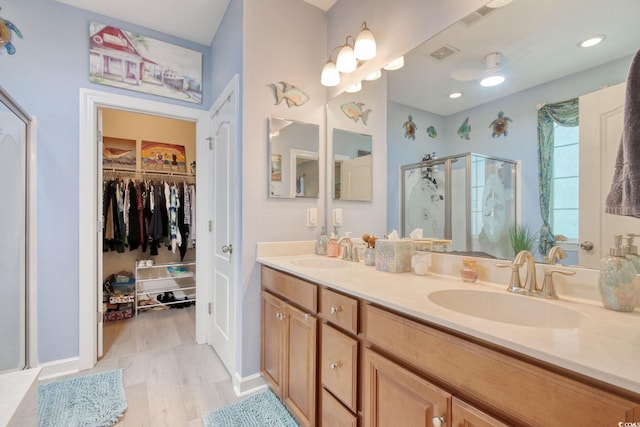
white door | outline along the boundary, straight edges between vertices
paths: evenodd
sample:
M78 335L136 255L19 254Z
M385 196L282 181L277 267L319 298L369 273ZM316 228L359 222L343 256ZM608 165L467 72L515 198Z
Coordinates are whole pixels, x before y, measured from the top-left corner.
M347 200L360 200L364 201L371 200L372 196L372 189L371 185L372 177L372 159L371 155L366 155L350 160L343 161L341 165L341 198Z
M236 120L237 88L230 84L220 97L210 112L210 151L208 164L213 167L212 180L213 218L212 222L213 242L213 278L212 289L208 293L211 299L208 342L215 350L228 370L233 375L235 371L236 290L237 289L235 273L238 263L237 259L240 252L236 239L237 191L236 170Z
M579 235L580 239L579 264L593 268L599 268L599 261L613 245L613 236L617 234L640 233L640 222L637 218L608 214L604 213L605 202L610 188L623 125L624 99L626 83L622 83L579 97L580 111L580 176ZM594 249L587 249L591 244Z
M97 311L98 315L97 322L97 358L103 357L103 289L102 285L103 271L103 260L102 251L98 248L96 261L97 267L97 278L96 282L97 289L96 293L97 299ZM96 178L97 210L98 217L96 221L97 227L97 237L98 247L101 247L103 240L103 195L102 197L101 179ZM102 165L103 123L102 110L97 109L97 142L98 152L97 171L97 177L103 177Z

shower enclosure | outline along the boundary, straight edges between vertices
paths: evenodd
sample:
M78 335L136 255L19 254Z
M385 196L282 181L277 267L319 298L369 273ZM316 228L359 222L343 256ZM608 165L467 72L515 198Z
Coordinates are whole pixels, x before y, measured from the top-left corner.
M28 222L29 205L28 200L29 178L29 134L32 121L29 115L24 112L0 87L0 185L2 189L2 204L4 208L0 210L0 235L2 239L0 250L0 287L2 294L0 303L0 373L22 369L28 366L28 320L28 246Z
M493 256L497 258L508 258L513 255L507 230L516 223L517 196L516 191L517 164L515 161L472 153L464 153L402 166L401 171L401 228L403 236L407 236L416 228L423 229L423 237L452 240L451 251L475 255Z

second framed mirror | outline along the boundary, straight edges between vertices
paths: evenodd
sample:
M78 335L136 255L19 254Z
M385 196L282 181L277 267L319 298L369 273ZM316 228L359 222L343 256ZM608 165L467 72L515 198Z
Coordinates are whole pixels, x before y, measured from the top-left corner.
M339 129L333 129L333 198L337 200L371 201L372 197L372 136Z

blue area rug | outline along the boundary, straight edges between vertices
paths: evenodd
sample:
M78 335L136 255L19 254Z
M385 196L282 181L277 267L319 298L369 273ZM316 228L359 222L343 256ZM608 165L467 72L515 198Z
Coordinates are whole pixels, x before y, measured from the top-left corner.
M202 417L203 427L300 427L292 416L274 393L270 389L268 391L252 396L240 402L217 409L207 413Z
M39 427L73 427L88 426L95 427L114 426L127 408L127 404L122 381L122 369L112 371L72 378L45 384L39 386Z

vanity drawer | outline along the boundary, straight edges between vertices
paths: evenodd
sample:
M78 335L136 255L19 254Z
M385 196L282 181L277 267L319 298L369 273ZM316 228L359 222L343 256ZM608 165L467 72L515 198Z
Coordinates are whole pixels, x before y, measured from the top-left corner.
M323 427L357 427L357 417L348 410L328 392L324 389L322 389L321 415L320 426Z
M320 288L320 313L324 319L354 334L358 334L358 300L338 293L326 288Z
M549 426L556 425L616 425L621 421L638 421L640 417L640 405L636 402L629 400L598 387L595 383L578 381L572 374L565 375L545 369L517 356L502 353L373 306L368 304L365 308L364 327L365 340L429 376L455 395L459 394L475 405L480 402L501 418L516 424L541 425ZM527 395L532 398L516 398Z
M357 409L357 400L358 342L352 338L332 327L327 324L323 323L322 328L321 359L321 381L323 385L350 409L355 413Z
M262 265L261 272L262 287L278 294L286 300L294 303L314 313L317 313L317 286L311 283L270 268Z

